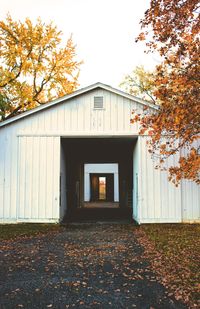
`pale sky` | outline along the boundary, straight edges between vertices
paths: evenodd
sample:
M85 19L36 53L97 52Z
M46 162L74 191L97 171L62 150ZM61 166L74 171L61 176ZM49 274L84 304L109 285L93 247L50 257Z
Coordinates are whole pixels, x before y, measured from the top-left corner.
M0 0L0 19L4 19L9 11L13 19L23 20L27 17L34 21L39 15L43 21L47 23L51 21L63 32L63 39L67 40L72 32L74 42L77 46L77 59L85 61L81 68L81 72L79 80L80 88L96 82L100 82L105 83L114 87L118 87L124 76L132 71L133 68L138 65L143 65L148 69L152 68L158 63L153 55L146 55L144 52L144 45L141 43L135 43L135 38L140 30L139 21L143 16L146 9L148 9L150 0L68 0Z

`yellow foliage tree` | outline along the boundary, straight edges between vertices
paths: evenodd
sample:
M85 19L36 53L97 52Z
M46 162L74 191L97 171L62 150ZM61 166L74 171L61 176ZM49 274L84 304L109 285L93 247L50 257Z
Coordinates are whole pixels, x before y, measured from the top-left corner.
M28 17L24 22L14 21L9 14L5 20L0 22L0 94L1 98L0 111L0 115L2 120L12 117L26 110L31 109L39 105L72 92L78 87L78 81L79 69L81 63L76 61L76 52L72 37L69 38L65 46L62 46L61 37L62 33L52 23L46 24L39 19L34 25Z
M120 85L120 87L130 94L138 96L145 100L151 101L151 102L155 104L156 102L153 93L155 91L154 72L149 71L145 70L144 66L136 66L134 70L130 74L126 75L124 79Z

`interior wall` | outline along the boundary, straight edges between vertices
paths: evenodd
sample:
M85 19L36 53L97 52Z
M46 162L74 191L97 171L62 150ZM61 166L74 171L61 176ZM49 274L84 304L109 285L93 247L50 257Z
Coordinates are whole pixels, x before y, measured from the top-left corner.
M94 164L84 164L84 201L89 202L91 197L90 186L90 174L92 173L96 174L97 173L101 174L105 173L110 173L114 174L114 202L119 202L119 180L118 163L113 163L107 164L103 163L99 164L98 163Z

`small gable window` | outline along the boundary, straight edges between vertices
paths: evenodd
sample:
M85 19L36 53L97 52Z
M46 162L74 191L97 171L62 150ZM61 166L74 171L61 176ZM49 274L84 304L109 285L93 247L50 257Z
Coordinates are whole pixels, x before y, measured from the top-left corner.
M104 101L103 103L103 96L95 96L94 99L94 109L103 109L104 106L103 105Z

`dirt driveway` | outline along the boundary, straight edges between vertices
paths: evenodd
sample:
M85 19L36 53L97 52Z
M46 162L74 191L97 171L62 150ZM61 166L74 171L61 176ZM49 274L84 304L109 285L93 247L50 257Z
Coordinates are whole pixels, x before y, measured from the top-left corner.
M149 262L142 257L143 250L137 242L134 232L135 227L130 224L84 224L67 226L60 231L49 232L45 235L34 237L16 239L16 241L0 241L0 309L19 308L25 308L29 309L36 308L121 308L157 309L186 308L186 306L167 296L165 289L156 279L149 266Z

